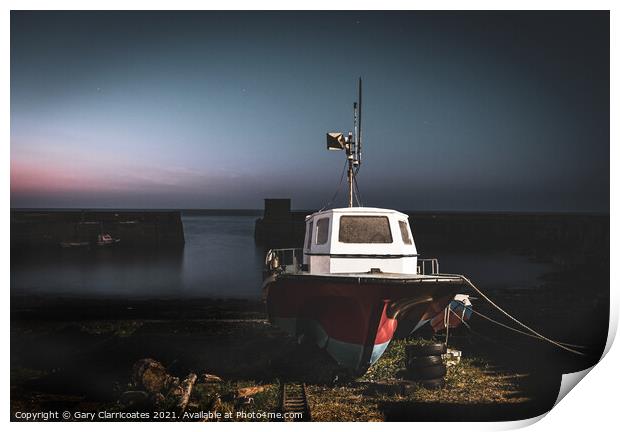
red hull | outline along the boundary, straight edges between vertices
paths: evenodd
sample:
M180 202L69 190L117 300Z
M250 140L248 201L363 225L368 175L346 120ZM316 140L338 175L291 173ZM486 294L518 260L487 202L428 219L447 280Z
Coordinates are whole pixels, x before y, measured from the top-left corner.
M418 322L433 316L446 307L454 296L462 287L462 282L456 278L415 278L411 277L393 278L369 277L368 275L348 276L311 275L303 274L283 274L266 286L266 297L270 321L293 335L307 338L328 351L340 365L362 373L379 358L393 337L400 322Z

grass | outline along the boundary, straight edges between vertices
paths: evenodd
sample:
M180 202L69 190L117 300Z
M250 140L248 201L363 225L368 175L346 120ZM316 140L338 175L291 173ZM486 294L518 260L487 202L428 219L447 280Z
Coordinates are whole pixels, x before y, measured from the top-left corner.
M422 345L440 340L416 338L392 341L383 356L363 376L351 381L342 380L333 381L333 360L324 352L297 346L294 340L284 344L272 343L267 350L261 351L256 344L233 345L241 340L238 334L262 336L268 341L281 341L279 334L272 335L263 323L213 325L213 323L187 322L176 324L131 320L110 321L86 321L60 325L30 323L19 333L20 327L12 327L12 337L26 337L27 347L36 345L38 338L45 339L59 333L58 341L72 340L77 347L97 336L94 340L110 338L120 340L125 344L141 343L146 335L163 335L161 340L174 343L167 349L182 357L191 349L191 355L196 356L192 344L177 343L177 333L213 334L213 338L201 341L214 352L236 352L238 357L222 356L220 364L212 360L209 366L203 366L202 357L191 357L195 363L179 367L179 373L196 366L218 372L225 381L221 383L197 383L186 411L190 413L210 412L220 413L222 421L252 421L269 420L263 414L279 412L279 379L306 381L308 398L313 421L382 421L386 419L387 406L391 403L422 404L462 405L516 404L526 400L518 395L521 376L497 371L482 358L468 357L466 352L459 364L448 368L445 387L436 391L415 387L405 395L371 392L375 381L394 379L405 366L405 346L410 345ZM12 411L28 406L44 409L61 395L39 395L23 388L26 382L50 373L51 369L35 370L37 363L33 362L30 368L11 367ZM83 410L105 408L111 411L124 409L111 400L109 404L83 401L67 402L69 408L79 407ZM253 368L241 371L227 366L246 352L253 354ZM232 397L239 388L263 386L264 390L245 401ZM146 340L145 347L139 350L149 352L160 348ZM274 362L264 361L258 367L258 358L274 356ZM260 415L236 417L237 412ZM96 351L95 359L104 354ZM123 354L126 346L120 344ZM119 394L127 388L118 388Z
M187 413L211 412L220 414L220 421L268 421L267 413L278 413L279 397L279 382L264 383L252 381L226 381L221 383L202 383L195 386L187 409ZM241 401L233 397L239 388L262 386L264 390L252 396L249 401Z
M413 344L421 345L429 342L420 338L406 340L393 341L380 360L370 368L364 376L348 383L339 385L327 384L311 384L307 385L308 399L313 421L358 421L369 422L386 420L381 408L383 403L396 401L408 403L475 404L514 403L525 402L524 398L518 396L518 389L515 383L520 378L516 375L496 372L483 358L463 358L459 364L448 368L445 387L436 391L418 387L406 395L368 393L369 388L375 381L392 379L398 371L403 369L405 358L405 346ZM279 382L261 383L250 381L230 381L219 384L199 384L194 393L190 410L213 410L221 413L242 411L249 412L277 412L279 401ZM266 387L265 391L255 395L251 404L239 406L232 400L226 398L226 394L233 394L238 387L261 385ZM219 394L221 400L217 403L213 403ZM232 418L228 420L240 421L245 419Z
M90 321L79 323L79 329L83 332L94 335L111 335L121 337L129 337L144 324L143 321L133 320L108 320L104 321Z
M310 386L309 397L314 421L381 421L385 419L381 407L382 402L397 400L403 402L413 403L472 404L515 403L525 402L525 398L519 397L515 382L520 376L496 372L483 358L463 358L459 364L448 368L445 387L437 390L431 390L420 387L406 395L380 394L368 395L368 390L373 381L383 380L393 378L397 372L403 368L405 361L405 346L427 344L429 340L419 339L393 341L379 361L369 368L366 374L346 387Z

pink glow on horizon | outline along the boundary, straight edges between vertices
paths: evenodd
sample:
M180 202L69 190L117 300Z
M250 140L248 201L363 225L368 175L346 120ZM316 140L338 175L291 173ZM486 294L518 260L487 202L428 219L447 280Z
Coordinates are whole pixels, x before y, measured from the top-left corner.
M11 161L11 193L54 192L75 192L105 190L110 189L112 185L109 180L96 175L92 173L88 173L78 167L51 167L48 165L33 163Z
M70 163L64 163L45 161L33 161L11 160L11 194L27 194L90 193L118 192L171 191L196 189L205 190L210 182L205 174L179 167L173 167L163 168L123 164L118 161L114 163L101 159L98 164L91 160L87 161L79 161L75 160Z

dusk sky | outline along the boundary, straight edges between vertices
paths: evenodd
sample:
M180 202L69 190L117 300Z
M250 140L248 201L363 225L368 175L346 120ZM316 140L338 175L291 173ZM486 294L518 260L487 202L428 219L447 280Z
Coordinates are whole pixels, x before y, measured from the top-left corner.
M609 211L609 12L545 12L461 13L432 12L11 12L11 207L156 208L262 208L264 198L291 197L294 208L319 208L331 198L340 178L345 155L325 150L325 132L350 130L358 75L364 79L364 161L358 178L364 205L413 210L536 211Z

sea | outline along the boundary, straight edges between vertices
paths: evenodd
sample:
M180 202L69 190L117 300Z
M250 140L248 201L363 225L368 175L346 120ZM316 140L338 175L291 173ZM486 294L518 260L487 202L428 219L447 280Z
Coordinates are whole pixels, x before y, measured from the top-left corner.
M75 250L60 250L52 254L34 254L11 261L11 295L144 298L209 298L258 300L261 295L262 271L266 250L254 242L254 225L257 215L237 214L209 214L183 213L182 218L186 244L182 251L127 251L120 248L103 248L89 251ZM540 277L554 270L554 264L537 262L526 256L496 252L475 254L447 254L439 256L441 272L465 274L481 286L494 289L533 289L540 285ZM424 250L419 250L420 255L424 256Z

